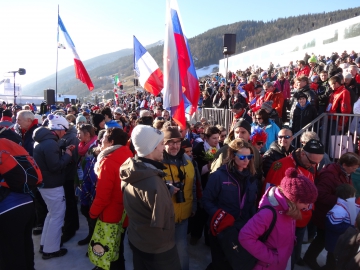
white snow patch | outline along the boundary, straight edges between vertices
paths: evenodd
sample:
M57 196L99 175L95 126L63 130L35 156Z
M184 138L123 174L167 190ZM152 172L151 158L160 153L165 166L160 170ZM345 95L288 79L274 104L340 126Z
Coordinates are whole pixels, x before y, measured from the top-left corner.
M203 77L212 73L214 68L219 66L218 64L214 64L212 65L198 69L196 71L198 78Z

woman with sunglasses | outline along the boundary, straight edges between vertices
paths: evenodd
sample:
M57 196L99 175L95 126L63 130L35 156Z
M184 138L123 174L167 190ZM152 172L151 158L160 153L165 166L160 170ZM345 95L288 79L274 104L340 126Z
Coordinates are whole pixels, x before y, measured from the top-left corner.
M261 151L265 152L266 151L270 148L271 143L276 140L277 140L277 134L279 133L280 129L275 123L274 121L269 118L269 114L267 113L265 109L261 109L255 113L255 121L252 125L252 131L256 128L260 128L264 130L265 131L267 135L267 139L265 144L264 145L261 149Z
M246 142L242 139L238 138L229 143L228 153L223 165L217 169L214 173L210 174L209 180L203 193L202 201L205 210L209 216L210 236L209 236L212 259L212 269L232 269L226 258L224 253L220 246L217 235L226 228L234 225L235 220L240 219L246 221L250 219L256 212L257 179L254 176L256 172L254 166L253 153L250 144Z

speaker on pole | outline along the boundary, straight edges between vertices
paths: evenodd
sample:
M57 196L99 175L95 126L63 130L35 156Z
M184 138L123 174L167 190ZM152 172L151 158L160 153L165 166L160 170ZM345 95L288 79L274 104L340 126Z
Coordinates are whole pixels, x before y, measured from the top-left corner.
M72 105L76 105L76 99L71 99L71 103Z
M68 98L64 98L64 102L66 106L68 104L70 103L70 99Z
M55 105L55 90L51 89L47 89L45 90L44 91L44 101L45 99L48 106Z
M235 54L236 48L236 34L224 34L223 39L223 48L224 46L223 54L228 55L230 55Z

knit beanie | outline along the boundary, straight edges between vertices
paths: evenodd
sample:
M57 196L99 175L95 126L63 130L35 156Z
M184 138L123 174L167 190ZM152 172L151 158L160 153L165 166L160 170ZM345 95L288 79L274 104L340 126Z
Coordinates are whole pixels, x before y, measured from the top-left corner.
M355 64L359 64L360 62L360 57L357 57L355 60Z
M234 126L233 130L234 130L238 127L241 127L247 130L250 136L251 132L251 126L249 122L243 118L240 118L239 121L238 120Z
M315 55L314 55L310 57L308 61L308 63L317 63L317 59Z
M155 150L155 149L158 145L164 138L164 133L150 126L144 125L137 125L133 130L131 136L131 140L139 157L142 157L146 156Z
M314 82L314 80L319 78L319 76L318 75L315 75L311 76L311 82Z
M285 177L281 180L280 187L283 193L286 197L288 199L293 202L308 203L313 203L317 200L318 193L317 189L314 183L309 179L303 175L299 174L295 168L288 168L285 173Z
M261 109L263 109L268 113L270 113L271 112L273 108L272 107L273 101L268 101L264 102L261 106Z
M80 123L81 122L86 123L86 119L83 115L79 115L76 119L76 124Z
M98 127L100 123L104 120L105 120L105 117L101 114L92 114L92 122L94 126L94 127Z
M69 124L67 120L62 116L61 115L57 115L49 114L48 117L49 122L48 127L51 130L66 130L69 128Z

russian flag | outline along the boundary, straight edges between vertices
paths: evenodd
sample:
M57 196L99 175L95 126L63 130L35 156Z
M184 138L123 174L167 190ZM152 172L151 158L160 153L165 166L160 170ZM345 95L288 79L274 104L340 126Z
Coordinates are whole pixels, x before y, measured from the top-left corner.
M58 16L58 24L64 36L69 48L71 48L72 51L74 55L74 63L76 78L85 83L90 91L94 89L93 83L92 82L78 54L77 53L75 46L66 29L59 15Z
M136 72L141 86L147 91L151 93L156 96L162 91L163 87L163 74L154 59L137 39L134 35L134 68Z
M164 63L164 107L171 109L173 119L177 122L178 125L184 128L186 123L185 112L185 108L191 105L189 113L192 114L196 111L200 94L199 84L188 42L180 23L180 15L176 0L170 0L170 4L167 0L167 16L165 37L164 46L164 55L163 59Z

